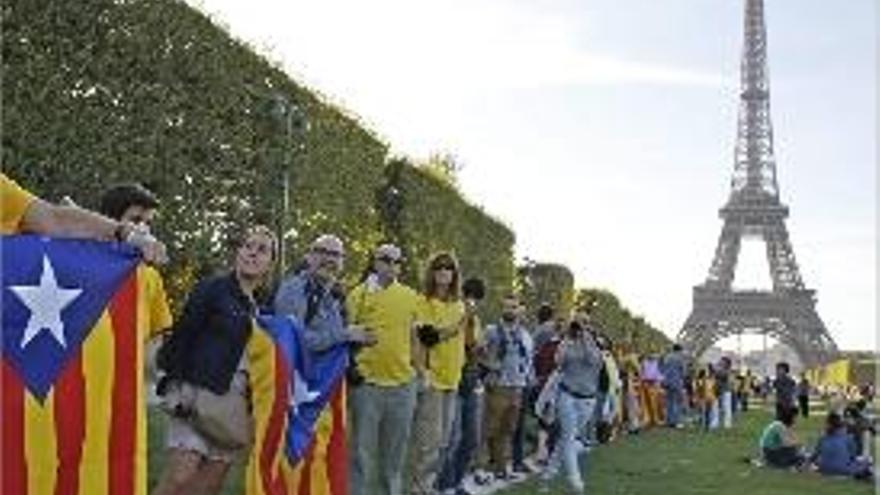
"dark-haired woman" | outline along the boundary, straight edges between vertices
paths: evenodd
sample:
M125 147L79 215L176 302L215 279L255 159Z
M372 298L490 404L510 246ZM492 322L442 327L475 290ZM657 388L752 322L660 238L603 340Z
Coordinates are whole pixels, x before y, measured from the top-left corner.
M257 226L248 230L237 248L232 270L228 273L201 281L192 291L166 348L160 352L160 366L166 371L171 382L209 391L218 395L236 393L246 397L248 384L245 348L250 337L257 306L254 297L255 290L263 284L273 267L277 251L277 240L271 230L263 226ZM221 445L194 425L184 410L179 416L171 416L168 428L168 452L164 470L152 495L216 494L220 492L225 477L233 461L243 453L244 448L234 449Z

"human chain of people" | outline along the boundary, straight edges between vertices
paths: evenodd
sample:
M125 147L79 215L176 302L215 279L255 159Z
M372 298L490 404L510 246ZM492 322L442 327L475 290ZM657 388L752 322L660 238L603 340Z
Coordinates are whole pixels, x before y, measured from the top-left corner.
M262 311L299 321L305 352L317 355L342 346L351 350L347 373L349 465L332 467L347 472L351 493L469 494L489 492L538 473L543 491L559 475L573 492L584 491L581 458L594 448L659 427L713 431L732 428L736 415L773 399L775 419L761 432L755 464L872 479L875 419L867 407L874 402L874 385L826 392L826 430L815 446L804 446L792 429L797 417L809 417L811 399L820 392L803 374L796 382L786 362L777 363L775 376L756 376L749 370L735 369L729 356L714 363L696 363L675 343L665 354L639 354L612 340L597 323L589 305L565 313L543 303L534 316L528 315L522 300L515 292L505 296L499 321L484 325L477 314L486 288L478 277L465 278L452 252L437 252L427 262L420 289L400 282L403 250L390 242L376 246L358 284L349 290L341 285L346 248L338 235L324 234L313 240L302 262L284 278L270 300L258 301L254 292L274 270L279 242L271 229L257 224L246 229L228 270L198 282L173 325L162 283L153 269L153 289L149 296L149 335L165 334L156 360L161 371L157 392L168 419L165 467L152 494L185 494L197 485L206 493L218 493L232 464L252 445L254 423L248 420L248 347L253 319ZM110 188L101 199L101 213L47 203L27 192L3 174L4 230L132 243L150 263L164 262L164 246L148 232L160 202L150 191L135 182ZM43 321L47 306L13 288L18 297ZM29 324L35 331L25 334L20 346L25 349L45 328ZM306 390L294 389L295 405L316 399ZM62 308L79 294L75 293L59 303ZM63 333L51 335L64 346Z
M3 293L0 381L0 495L532 495L536 493L643 495L857 495L877 488L878 353L864 337L876 330L876 261L874 140L875 55L870 1L611 2L379 2L28 0L3 5L0 189L0 275ZM720 235L709 238L705 222L719 202L706 192L723 184ZM699 256L711 260L697 285L684 286ZM770 45L779 101L771 115ZM717 146L730 140L731 161L719 160Z

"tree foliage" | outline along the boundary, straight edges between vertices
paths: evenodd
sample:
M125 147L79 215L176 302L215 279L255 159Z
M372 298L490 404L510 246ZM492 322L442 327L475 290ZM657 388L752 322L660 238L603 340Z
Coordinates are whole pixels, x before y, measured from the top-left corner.
M477 275L487 280L486 318L496 316L502 295L512 290L516 273L513 262L514 232L467 200L458 192L456 174L460 165L452 154L436 154L421 164L388 156L388 145L353 117L300 84L200 12L178 0L8 0L2 6L2 162L4 170L24 186L50 201L69 196L81 205L94 208L102 191L114 183L139 180L156 192L163 203L156 233L168 244L172 263L163 270L173 303L178 307L196 278L228 264L229 246L244 225L259 221L287 234L287 267L297 262L309 241L323 231L341 235L348 249L346 280L351 284L366 263L371 248L385 238L402 244L409 258L405 280L420 286L424 260L438 250L452 250L460 260L465 275ZM533 273L537 298L550 297L562 307L570 307L574 281L566 267L546 264ZM649 325L636 318L614 319L611 311L608 328L628 328L653 343ZM285 202L285 180L291 195Z
M541 304L548 303L553 307L557 315L564 316L569 315L574 303L574 277L571 271L563 265L551 263L530 263L517 267L518 284L529 314L534 315Z
M389 163L389 173L391 187L398 192L385 200L396 202L397 218L389 220L389 224L396 226L396 231L389 231L390 236L406 247L407 255L411 261L406 267L406 278L411 282L421 284L426 260L437 251L452 251L458 259L464 276L479 276L487 282L487 299L484 317L493 318L498 314L501 298L513 288L513 248L515 240L513 232L499 221L489 216L478 207L467 202L451 184L433 174L402 159Z
M661 331L650 324L642 317L631 313L629 309L623 306L615 295L606 289L589 288L578 290L575 300L575 306L586 309L600 328L614 343L627 349L639 352L660 352L665 350L671 343L669 338Z

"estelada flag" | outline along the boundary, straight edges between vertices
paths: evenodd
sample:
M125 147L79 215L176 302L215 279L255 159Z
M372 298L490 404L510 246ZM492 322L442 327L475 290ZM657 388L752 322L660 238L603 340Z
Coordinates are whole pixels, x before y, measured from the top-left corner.
M245 473L246 495L346 495L348 491L348 459L346 437L345 371L348 363L348 346L341 345L319 354L310 353L301 344L301 326L294 318L276 317L258 317L248 348L250 383L256 431L255 440Z
M162 284L155 271L139 264L139 255L128 245L91 241L53 239L35 236L4 236L0 241L2 252L2 411L2 494L7 495L142 495L146 493L146 431L143 370L144 341L155 328L154 309L148 307ZM170 323L166 306L163 311L164 326Z

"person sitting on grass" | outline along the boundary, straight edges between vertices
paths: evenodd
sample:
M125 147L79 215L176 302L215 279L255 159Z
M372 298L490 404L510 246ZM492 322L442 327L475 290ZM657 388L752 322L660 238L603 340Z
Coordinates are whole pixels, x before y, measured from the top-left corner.
M844 422L849 433L856 445L857 453L865 457L869 457L871 452L871 446L874 442L876 431L873 420L866 415L867 403L865 399L860 399L846 407L844 414Z
M782 407L777 410L776 419L764 428L759 443L764 461L768 466L778 468L798 468L806 461L802 446L794 432L793 427L797 413L797 409L793 407Z
M825 475L837 475L850 476L860 479L868 479L872 478L871 465L869 459L860 456L855 441L848 433L842 417L836 413L832 412L827 415L825 433L819 440L811 459L817 466L819 472Z

